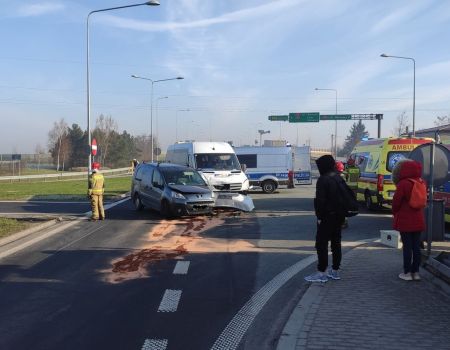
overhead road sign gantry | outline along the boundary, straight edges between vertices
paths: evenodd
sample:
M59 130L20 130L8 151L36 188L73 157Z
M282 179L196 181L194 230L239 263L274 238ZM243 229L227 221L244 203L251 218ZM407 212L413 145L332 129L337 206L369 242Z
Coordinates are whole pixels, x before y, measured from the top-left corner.
M320 118L320 120L349 120L353 117L352 116L351 114L340 114L322 115L321 113Z
M320 113L318 112L310 112L306 113L289 113L289 123L306 122L319 122L320 118Z
M268 117L268 120L273 121L288 121L289 117L288 115L272 115Z

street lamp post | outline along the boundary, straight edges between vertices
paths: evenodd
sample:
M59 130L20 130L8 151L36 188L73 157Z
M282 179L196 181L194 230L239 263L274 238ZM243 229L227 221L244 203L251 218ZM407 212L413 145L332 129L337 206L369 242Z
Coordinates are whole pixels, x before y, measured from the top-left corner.
M130 77L135 78L150 81L151 83L151 112L150 123L151 143L151 162L153 162L153 151L154 149L153 144L154 144L153 139L153 98L154 84L159 82L175 80L181 80L185 78L181 77L169 78L165 79L153 80L150 78L133 75Z
M90 74L89 59L90 55L89 34L89 20L91 15L95 13L102 12L110 11L128 8L148 5L149 6L157 6L161 4L156 0L151 0L144 3L135 4L116 7L108 8L97 10L92 11L87 15L86 24L86 77L87 91L86 89L87 97L87 122L88 144L89 149L88 166L88 178L91 171L92 158L91 145L91 138L90 115Z
M270 133L270 130L265 131L265 130L260 129L261 130L258 130L259 135L260 133L260 147L262 147L262 136L263 134L267 134Z
M191 110L189 109L180 109L178 110L177 108L176 115L176 135L175 142L178 142L178 112L188 112Z
M323 88L315 88L316 91L334 91L335 93L335 124L334 143L334 155L336 159L337 157L337 89Z
M388 55L383 53L383 54L380 55L380 57L389 58L394 58L410 60L413 62L413 123L412 127L413 127L412 135L414 138L415 134L415 59L411 57L407 57L399 56Z
M165 97L160 97L156 99L156 129L155 133L157 136L156 140L157 139L158 141L158 134L159 136L158 129L158 114L159 116L158 107L158 102L163 99L168 99L168 96L163 96ZM156 160L159 161L159 154L157 154Z

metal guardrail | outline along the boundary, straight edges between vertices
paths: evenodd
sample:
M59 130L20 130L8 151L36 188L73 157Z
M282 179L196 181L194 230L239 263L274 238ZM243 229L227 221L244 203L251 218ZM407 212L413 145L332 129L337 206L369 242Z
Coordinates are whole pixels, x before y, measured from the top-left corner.
M63 180L76 179L80 179L87 178L87 172L62 172L60 173L52 174L32 175L10 176L0 176L0 182L21 182L44 181L42 182L51 181ZM127 175L132 173L130 167L116 169L106 170L100 171L107 177L118 175Z

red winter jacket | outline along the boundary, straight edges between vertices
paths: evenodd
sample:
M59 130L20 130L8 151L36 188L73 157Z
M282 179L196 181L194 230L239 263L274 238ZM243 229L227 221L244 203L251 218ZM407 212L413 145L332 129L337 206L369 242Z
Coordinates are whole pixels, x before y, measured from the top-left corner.
M392 204L392 209L394 216L393 228L401 232L410 232L425 231L425 223L424 210L411 208L409 205L409 201L413 185L412 181L407 180L410 178L415 179L420 179L422 167L420 163L412 160L406 160L397 165L400 167L398 170L398 181Z

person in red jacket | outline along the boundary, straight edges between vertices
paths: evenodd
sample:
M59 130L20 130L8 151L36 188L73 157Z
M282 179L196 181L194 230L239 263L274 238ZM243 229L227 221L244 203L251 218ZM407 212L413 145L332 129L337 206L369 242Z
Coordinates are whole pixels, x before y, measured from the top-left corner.
M419 162L407 159L398 162L395 166L392 173L393 182L396 184L396 190L393 199L392 206L392 210L394 217L393 228L400 232L403 245L403 266L404 272L399 274L399 278L407 281L416 280L420 280L419 269L421 256L420 247L420 240L421 232L425 230L425 219L423 209L415 209L408 205L414 183L408 179L413 179L417 180L421 178L422 166Z

